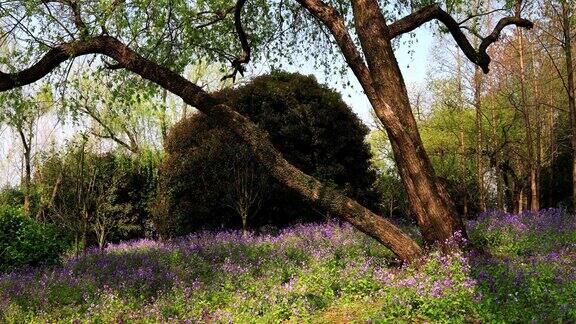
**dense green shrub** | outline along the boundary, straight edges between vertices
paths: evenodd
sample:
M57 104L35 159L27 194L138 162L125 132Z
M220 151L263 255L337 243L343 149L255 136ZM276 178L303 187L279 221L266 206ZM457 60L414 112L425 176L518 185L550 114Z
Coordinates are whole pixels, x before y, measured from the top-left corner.
M169 133L165 145L167 155L161 168L161 188L156 205L155 222L157 228L163 229L165 236L179 235L200 229L240 227L241 218L237 209L239 185L258 197L248 210L249 225L256 228L265 225L282 226L299 221L315 221L326 217L282 185L269 178L258 165L247 146L232 132L215 124L205 115L197 114L176 124ZM287 160L305 172L339 188L369 207L376 207L376 195L372 188L376 176L370 165L371 153L364 140L368 130L344 102L339 94L317 82L314 77L275 71L270 75L259 77L244 86L214 94L267 131L273 144Z
M23 215L20 209L10 206L2 205L0 208L0 272L27 265L34 266L41 264L51 264L55 263L59 260L59 256L65 251L68 246L67 241L63 235L57 230L55 226L41 224L33 219Z

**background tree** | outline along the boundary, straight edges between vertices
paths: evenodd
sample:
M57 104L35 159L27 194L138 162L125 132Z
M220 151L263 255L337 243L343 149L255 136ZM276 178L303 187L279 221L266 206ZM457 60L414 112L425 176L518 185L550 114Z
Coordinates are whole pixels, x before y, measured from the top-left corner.
M62 152L52 152L45 157L44 162L39 168L43 176L34 179L35 186L45 189L46 200L51 202L44 206L43 218L66 230L72 237L77 249L96 243L102 248L107 241L116 241L155 235L150 221L148 204L155 189L157 158L150 154L139 159L114 152L104 153L95 152L94 142L91 142L89 137L81 137L69 143L67 148Z
M573 45L574 31L574 8L569 1L544 1L538 2L541 7L541 17L542 27L537 35L539 44L543 50L554 69L555 73L561 81L562 87L566 95L570 125L570 139L572 154L572 185L572 206L576 205L576 122L576 101L574 79Z
M22 89L18 89L9 93L3 93L0 97L1 106L0 109L0 121L8 125L17 133L21 143L23 152L23 170L22 174L23 202L24 215L31 216L31 197L33 189L31 185L34 152L33 151L35 145L34 140L38 130L37 129L38 120L50 110L54 103L51 90L48 85L44 85L36 95L24 95Z

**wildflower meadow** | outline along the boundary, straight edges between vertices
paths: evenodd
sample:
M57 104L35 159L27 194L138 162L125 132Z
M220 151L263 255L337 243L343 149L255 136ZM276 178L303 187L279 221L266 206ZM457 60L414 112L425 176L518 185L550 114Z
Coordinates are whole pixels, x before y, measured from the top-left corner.
M529 322L576 321L576 229L574 217L558 209L548 209L540 212L515 215L497 212L483 214L468 226L474 250L444 254L432 251L425 259L401 267L385 247L348 225L332 221L320 224L297 225L274 233L243 234L239 231L201 232L164 243L150 240L139 240L110 245L103 251L93 250L78 257L70 257L57 266L23 269L0 275L0 321L8 323L33 322L186 322L238 323L303 322L329 323L338 322Z

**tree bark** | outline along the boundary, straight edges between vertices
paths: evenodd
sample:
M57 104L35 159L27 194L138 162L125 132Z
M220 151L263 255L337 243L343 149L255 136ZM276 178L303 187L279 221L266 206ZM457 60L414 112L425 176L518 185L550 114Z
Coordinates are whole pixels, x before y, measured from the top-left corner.
M475 131L476 171L476 178L478 185L478 205L481 212L486 211L486 204L484 184L484 172L482 156L482 142L483 138L482 129L482 97L481 93L482 85L482 77L480 68L476 65L474 76L474 103L476 112L475 117Z
M407 192L412 210L416 216L422 234L427 244L446 242L455 232L460 231L465 236L465 229L452 201L443 185L437 179L430 161L424 149L416 123L409 102L406 87L389 39L389 30L377 2L373 0L356 0L352 2L355 23L373 84L374 92L366 93L377 116L384 126L390 140L399 172Z
M247 233L247 225L248 211L242 211L241 213L242 227L242 231L243 235L246 235Z
M462 220L457 214L452 200L444 187L438 180L423 146L409 102L405 85L390 42L394 37L412 31L427 22L436 19L442 22L447 28L468 59L482 68L485 73L489 71L490 58L487 53L487 48L497 40L505 27L511 25L531 28L533 23L518 16L501 18L490 35L483 38L477 51L471 44L461 29L461 24L435 4L427 6L399 20L388 26L377 1L373 0L353 0L352 5L355 27L362 49L362 55L358 50L353 39L349 34L343 17L335 8L320 0L296 0L331 31L347 63L359 81L377 116L384 126L389 138L399 172L406 189L413 210L426 243L444 242L456 232L460 231L466 236Z
M468 220L468 187L465 183L465 179L467 170L466 165L465 138L465 131L464 127L465 123L465 105L463 95L463 88L462 61L459 51L457 54L457 72L458 100L459 126L459 132L458 136L459 142L459 157L458 161L459 165L460 178L463 184L462 188L463 198L463 218Z

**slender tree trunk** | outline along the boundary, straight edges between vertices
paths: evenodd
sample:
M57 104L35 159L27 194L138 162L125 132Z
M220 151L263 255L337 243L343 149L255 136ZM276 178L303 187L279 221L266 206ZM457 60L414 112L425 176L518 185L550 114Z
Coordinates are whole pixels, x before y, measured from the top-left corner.
M500 148L499 143L497 139L497 131L498 115L496 112L496 108L492 107L490 110L491 114L491 135L493 139L492 143L493 157L491 157L490 162L494 170L496 176L497 194L498 198L497 205L498 209L501 210L507 211L510 205L505 202L509 201L507 198L507 184L506 173L502 170Z
M106 230L105 226L107 225L99 224L100 228L97 231L97 237L98 241L99 249L101 252L105 249L104 248L106 241Z
M78 259L79 255L79 236L77 231L73 231L75 232L74 237L75 256L75 259Z
M84 212L83 218L84 216L82 227L82 236L81 240L83 247L83 254L85 255L87 251L87 239L88 223L87 225L88 219L88 213L89 212L85 211Z
M526 86L525 55L522 29L518 28L519 50L520 72L521 81L520 83L522 102L522 109L526 131L525 137L528 155L527 160L529 175L530 197L530 210L535 211L539 211L539 188L537 167L535 159L533 136L532 132L533 130L531 118L531 109L528 102L527 95Z
M571 132L572 162L572 203L574 208L576 208L576 103L574 77L574 67L572 59L573 50L572 47L572 38L571 27L572 9L568 1L562 1L562 12L563 46L567 76L567 92L570 118Z
M247 224L248 212L247 210L243 210L241 213L242 225L242 229L243 235L246 235L247 233Z
M516 212L517 214L521 213L524 209L524 202L523 200L524 196L524 192L523 188L520 188L517 193L518 196L517 201L518 206Z
M548 107L548 138L550 145L550 158L549 167L547 168L548 174L548 179L554 179L554 165L555 165L558 153L558 143L556 139L556 123L555 108L551 107ZM552 206L555 204L554 193L554 187L550 182L547 189L548 191L548 206ZM572 184L574 187L575 175L574 170L572 170ZM572 166L574 166L575 157L572 154ZM574 188L571 196L574 198Z
M516 190L514 181L512 181L510 177L505 170L501 170L502 174L502 178L504 185L505 207L504 211L509 212L507 211L515 212L517 204L516 201Z
M543 125L541 109L541 102L539 86L535 63L537 54L533 46L532 56L533 56L532 64L533 76L533 90L534 92L533 109L536 112L535 117L536 126L535 139L536 153L534 171L535 169L535 181L537 184L537 188L536 193L538 202L535 210L539 210L540 206L540 191L541 187L540 183L541 175L542 158L543 154L542 135ZM535 206L531 206L532 211L534 207Z
M478 185L478 205L481 212L486 211L486 207L484 183L484 172L482 156L482 142L483 138L482 129L482 99L481 95L482 81L482 73L479 67L476 65L474 75L474 103L476 112L475 117L475 143L476 165L476 178Z
M98 232L98 241L99 251L103 251L104 242L103 233L104 232L100 232L99 234Z
M168 128L168 124L166 116L168 103L167 100L167 95L168 91L164 88L162 96L163 102L162 111L160 117L160 128L161 132L162 140L165 140L167 136Z
M62 174L60 174L56 180L51 194L50 199L47 203L43 204L40 206L36 215L36 219L39 220L44 220L44 212L47 207L49 207L53 206L55 200L59 190L62 180Z
M508 211L507 210L505 200L504 184L502 172L497 168L495 171L496 176L497 204L498 210Z
M457 55L457 64L458 94L458 100L459 124L459 136L458 134L459 142L459 157L458 161L459 165L460 178L462 182L463 202L463 215L464 219L468 219L468 190L465 181L467 170L466 166L465 149L465 131L464 127L465 109L465 105L463 95L463 91L462 78L463 80L462 71L462 60L460 52L458 50Z
M22 184L24 193L24 202L23 207L25 215L30 216L31 210L31 206L30 208L31 202L30 194L31 186L31 146L30 148L31 143L27 140L23 130L18 128L18 132L20 136L24 151L24 176L22 180Z

